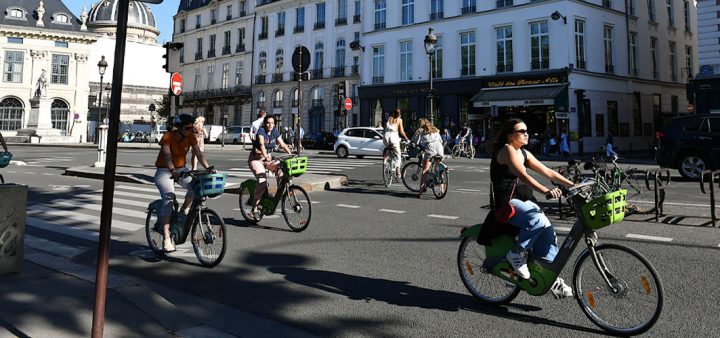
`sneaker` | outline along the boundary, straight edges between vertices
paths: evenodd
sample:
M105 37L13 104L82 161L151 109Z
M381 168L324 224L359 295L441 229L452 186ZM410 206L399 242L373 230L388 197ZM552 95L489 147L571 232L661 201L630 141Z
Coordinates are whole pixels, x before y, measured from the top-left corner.
M552 286L550 290L551 290L553 295L556 299L560 299L573 296L573 292L571 287L566 284L563 279L558 277Z
M527 252L515 252L515 250L511 250L506 254L506 258L513 268L518 275L523 279L530 279L530 273L527 264Z
M176 250L174 245L173 244L171 239L169 238L167 239L165 239L164 242L163 248L165 252L173 252Z

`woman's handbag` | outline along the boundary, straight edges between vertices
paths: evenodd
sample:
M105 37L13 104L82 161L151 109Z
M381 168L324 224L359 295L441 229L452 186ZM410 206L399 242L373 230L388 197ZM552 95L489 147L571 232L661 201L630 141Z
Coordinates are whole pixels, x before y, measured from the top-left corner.
M516 179L509 197L508 201L501 205L495 212L495 220L501 223L507 223L515 215L516 211L511 202L514 191L519 179Z

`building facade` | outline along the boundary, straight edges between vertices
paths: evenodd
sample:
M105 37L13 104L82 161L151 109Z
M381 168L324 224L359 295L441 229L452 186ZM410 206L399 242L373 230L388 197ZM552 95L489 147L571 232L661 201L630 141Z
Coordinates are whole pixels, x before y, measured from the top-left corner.
M478 1L406 0L401 2L374 0L373 5L364 7L363 33L361 44L365 49L361 70L362 74L360 124L373 125L385 120L393 107L401 107L408 129L414 129L414 120L428 115L429 64L433 64L435 123L454 132L465 122L482 138L491 135L497 123L511 117L519 117L526 121L534 137L543 140L566 133L570 135L572 152L595 152L612 132L616 146L623 150L646 150L664 117L677 114L687 104L685 87L690 70L696 59L695 6L680 0L617 1L531 0ZM431 25L438 38L437 50L430 61L423 40Z
M720 113L720 1L714 0L697 0L697 7L698 16L697 23L698 47L698 64L697 73L694 73L695 77L690 83L688 93L689 99L693 105L693 110L698 113Z
M89 90L87 73L91 44L97 40L95 34L88 32L84 19L77 19L60 0L47 0L41 5L37 2L0 0L0 7L5 11L0 18L0 45L3 68L3 77L0 83L0 132L11 141L25 142L23 138L14 139L18 130L27 128L30 119L31 101L35 94L38 79L45 70L47 74L47 97L52 100L51 110L52 128L59 130L68 142L83 142L86 138L87 107Z

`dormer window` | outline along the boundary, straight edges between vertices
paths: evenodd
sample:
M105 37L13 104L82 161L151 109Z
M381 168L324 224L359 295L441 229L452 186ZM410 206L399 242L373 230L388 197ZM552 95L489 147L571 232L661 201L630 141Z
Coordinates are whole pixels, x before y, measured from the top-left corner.
M24 20L26 20L25 14L26 14L24 10L20 8L8 8L6 12L6 18Z
M56 23L66 24L70 23L69 15L61 13L58 13L53 15L53 22Z

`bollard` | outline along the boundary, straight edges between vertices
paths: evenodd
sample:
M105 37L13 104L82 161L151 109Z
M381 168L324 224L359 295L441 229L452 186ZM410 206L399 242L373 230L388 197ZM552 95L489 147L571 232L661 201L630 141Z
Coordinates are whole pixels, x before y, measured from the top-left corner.
M709 180L708 182L710 198L711 216L712 226L715 227L718 219L716 215L715 186L715 177L718 176L718 189L720 189L720 170L711 171L709 170L704 170L701 176L700 184L701 190L704 194L709 194L705 189L705 177L709 175Z
M665 189L669 187L671 178L669 169L662 169L660 170L650 170L647 172L645 182L648 190L652 189L654 193L655 218L655 222L659 222L659 216L663 215L663 204L665 200ZM650 185L650 180L652 177L653 186L651 189ZM663 173L667 174L663 177Z
M98 153L97 162L94 163L93 167L104 167L105 165L108 137L108 125L104 124L98 127L99 138L98 147Z

